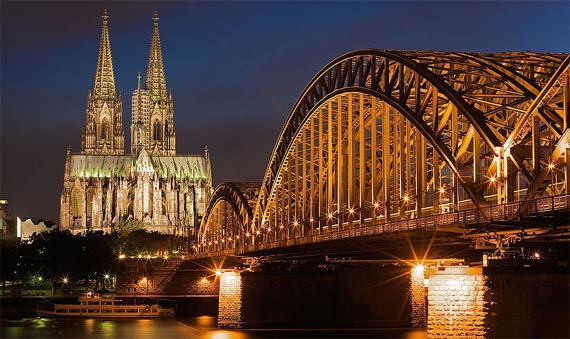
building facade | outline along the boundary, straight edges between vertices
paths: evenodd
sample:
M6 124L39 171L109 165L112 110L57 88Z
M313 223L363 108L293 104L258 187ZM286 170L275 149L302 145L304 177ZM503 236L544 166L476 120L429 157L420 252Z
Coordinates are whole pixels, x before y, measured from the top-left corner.
M103 21L101 39L94 86L87 96L86 120L82 135L82 151L74 154L68 147L64 173L64 184L60 204L60 228L71 230L75 233L96 230L111 231L118 223L129 220L139 220L144 222L146 229L163 233L186 235L194 234L212 191L211 167L209 154L206 147L203 155L177 155L172 94L167 91L158 24L159 16L155 13L146 78L143 88L139 74L137 87L132 96L131 145L130 153L125 153L124 132L122 121L122 96L116 91L109 35L107 11L102 16Z

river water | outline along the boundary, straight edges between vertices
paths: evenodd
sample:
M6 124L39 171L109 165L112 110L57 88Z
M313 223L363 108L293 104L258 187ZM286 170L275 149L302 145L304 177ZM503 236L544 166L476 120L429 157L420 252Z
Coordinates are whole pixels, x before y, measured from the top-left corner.
M224 330L216 328L216 317L202 316L200 317L190 317L155 319L119 319L115 320L99 319L65 319L27 318L16 320L2 319L1 338L51 339L84 338L102 339L106 338L123 339L158 339L162 338L207 339L239 339L262 338L390 338L426 339L426 329L388 329L384 328L374 329L258 329L236 330Z

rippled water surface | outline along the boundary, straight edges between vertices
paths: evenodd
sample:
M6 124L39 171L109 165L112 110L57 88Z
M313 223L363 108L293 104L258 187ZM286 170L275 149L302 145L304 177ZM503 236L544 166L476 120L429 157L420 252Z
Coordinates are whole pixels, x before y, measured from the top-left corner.
M259 329L235 330L222 330L215 327L216 321L214 317L203 316L190 318L146 319L120 319L116 320L96 319L63 319L29 318L18 320L12 320L2 319L1 338L25 338L29 339L44 338L64 339L69 338L84 338L147 339L168 338L226 339L273 338L393 338L426 339L426 330L406 329Z

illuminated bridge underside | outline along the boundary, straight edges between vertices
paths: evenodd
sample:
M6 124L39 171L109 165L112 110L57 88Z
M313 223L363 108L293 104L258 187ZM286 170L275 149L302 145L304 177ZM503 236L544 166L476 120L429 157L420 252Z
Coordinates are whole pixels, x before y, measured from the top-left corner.
M246 253L248 246L266 247L286 240L314 238L317 242L328 233L364 230L380 225L421 224L421 220L439 223L446 212L459 224L462 218L491 218L495 205L511 206L504 219L522 214L538 212L536 199L568 194L568 164L570 107L569 56L563 55L512 52L492 54L406 51L361 50L341 56L322 69L307 86L293 108L275 146L252 211L234 206L230 210L236 213L229 222L220 222L219 213L207 215L202 221L197 251L203 253L226 249L239 253ZM240 201L238 190L232 199L212 199L209 210L213 210L224 201Z

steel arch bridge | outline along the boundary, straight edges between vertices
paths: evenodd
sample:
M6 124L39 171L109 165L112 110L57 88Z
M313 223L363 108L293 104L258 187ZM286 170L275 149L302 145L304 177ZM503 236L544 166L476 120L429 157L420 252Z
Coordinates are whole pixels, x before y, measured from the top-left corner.
M327 233L348 230L352 232L380 232L377 225L396 227L424 227L422 223L442 223L451 216L454 220L485 217L497 212L492 206L511 206L513 214L536 209L538 197L562 197L563 205L568 208L570 129L570 57L566 54L515 52L488 54L423 51L359 50L341 56L326 65L308 84L293 107L277 141L260 187L255 190L255 197L245 197L235 185L222 184L216 190L201 224L195 251L205 253L223 250L246 254L248 247L295 239L328 240Z

